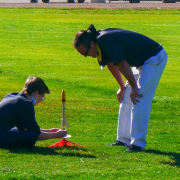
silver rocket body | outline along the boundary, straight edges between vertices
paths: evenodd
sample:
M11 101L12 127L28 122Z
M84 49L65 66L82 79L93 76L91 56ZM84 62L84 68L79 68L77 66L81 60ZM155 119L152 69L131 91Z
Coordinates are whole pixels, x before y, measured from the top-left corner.
M66 103L62 104L62 119L61 128L62 130L64 126L68 126L66 127L69 128L69 126L65 119L65 104Z

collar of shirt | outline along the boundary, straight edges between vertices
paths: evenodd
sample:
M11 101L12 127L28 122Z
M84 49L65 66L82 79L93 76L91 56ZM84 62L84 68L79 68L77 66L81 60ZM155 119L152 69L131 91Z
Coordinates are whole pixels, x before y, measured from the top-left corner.
M96 51L97 56L97 59L101 67L101 70L103 70L104 66L102 64L102 55L101 50L96 42L97 52Z

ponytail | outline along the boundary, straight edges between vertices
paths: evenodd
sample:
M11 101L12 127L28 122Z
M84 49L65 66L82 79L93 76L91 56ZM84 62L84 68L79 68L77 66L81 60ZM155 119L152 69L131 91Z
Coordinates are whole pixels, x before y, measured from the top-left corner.
M97 33L96 28L95 28L93 24L92 24L88 27L87 31L90 31L93 35L96 39Z
M85 46L90 46L88 45L92 42L90 41L96 42L97 33L96 29L92 23L88 28L87 30L82 30L77 33L74 39L73 44L74 48L78 48L82 43Z

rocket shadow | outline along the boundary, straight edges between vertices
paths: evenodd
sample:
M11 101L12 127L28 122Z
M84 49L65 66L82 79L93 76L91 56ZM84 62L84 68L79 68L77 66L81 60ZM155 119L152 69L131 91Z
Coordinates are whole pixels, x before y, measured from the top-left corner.
M84 148L76 147L77 146L71 147L60 147L56 148L40 147L36 146L31 149L8 149L11 153L28 154L35 154L46 155L50 155L67 156L77 157L92 158L96 158L96 156L92 155L89 151ZM64 149L67 149L67 152L62 151L60 151Z

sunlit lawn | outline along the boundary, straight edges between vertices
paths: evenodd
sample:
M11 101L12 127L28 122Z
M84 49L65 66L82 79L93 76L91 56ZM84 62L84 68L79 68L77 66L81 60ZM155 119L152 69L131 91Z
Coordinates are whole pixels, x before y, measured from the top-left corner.
M14 179L12 180L26 179L101 179L179 179L180 175L180 136L179 132L180 118L179 106L180 68L180 53L179 49L180 41L180 10L97 10L75 9L55 9L21 8L13 9L0 8L0 100L9 92L20 92L24 84L25 80L28 76L38 76L45 80L51 91L51 94L46 96L46 100L36 107L36 118L39 125L43 128L60 127L61 123L62 110L61 103L61 91L65 88L66 96L66 119L70 126L67 133L73 135L69 140L84 145L85 148L78 147L66 148L48 149L48 146L60 140L50 140L37 142L35 148L29 151L25 149L19 150L10 150L0 149L0 179ZM118 85L106 68L101 72L96 59L82 57L72 46L72 42L76 32L82 29L86 29L92 22L98 29L102 29L112 27L127 29L141 33L150 37L162 44L168 53L168 63L157 90L153 103L148 132L146 152L136 153L124 153L125 147L114 147L106 146L116 140L116 134L118 111L119 104L116 99L116 93Z

